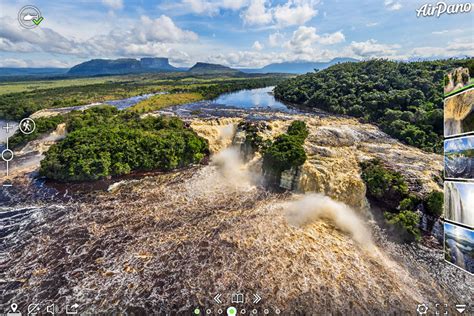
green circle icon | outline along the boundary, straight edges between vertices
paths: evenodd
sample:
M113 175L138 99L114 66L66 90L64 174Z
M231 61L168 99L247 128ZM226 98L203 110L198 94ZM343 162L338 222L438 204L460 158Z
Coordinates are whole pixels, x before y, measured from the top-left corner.
M229 316L233 316L237 314L237 309L234 307L229 307L227 310L227 315Z
M194 314L197 315L201 314L200 313L200 309L198 308L197 308L194 310Z

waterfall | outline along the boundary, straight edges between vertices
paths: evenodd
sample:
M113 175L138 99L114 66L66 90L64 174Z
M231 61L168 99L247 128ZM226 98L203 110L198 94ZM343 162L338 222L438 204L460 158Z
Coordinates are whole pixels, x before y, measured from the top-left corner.
M445 218L449 220L471 226L474 226L474 215L472 211L474 207L474 187L471 183L453 182L446 182L445 185L446 189L445 198Z

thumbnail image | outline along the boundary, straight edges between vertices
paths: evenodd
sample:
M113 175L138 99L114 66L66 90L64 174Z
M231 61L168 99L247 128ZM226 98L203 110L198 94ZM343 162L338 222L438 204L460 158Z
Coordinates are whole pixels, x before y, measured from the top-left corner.
M447 223L444 224L445 244L445 260L467 271L472 274L474 271L474 230Z
M459 92L468 87L473 85L474 79L470 79L469 68L458 67L449 73L445 75L444 90L444 94L447 95L453 94Z
M464 137L446 140L444 143L444 152L445 174L445 178L462 179L474 179L474 136Z
M456 182L447 181L445 184L445 219L472 227L474 227L474 183Z
M444 104L444 133L445 137L468 133L474 131L474 115L473 111L474 99L474 89L470 89L468 90L445 99Z

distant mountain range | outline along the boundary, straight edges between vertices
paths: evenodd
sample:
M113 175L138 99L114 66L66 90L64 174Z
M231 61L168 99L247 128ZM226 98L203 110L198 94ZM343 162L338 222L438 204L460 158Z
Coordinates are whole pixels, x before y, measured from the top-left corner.
M69 69L67 68L22 68L4 67L0 67L0 76L31 76L29 75L38 76L46 76L59 75L63 75L67 73Z
M357 59L349 58L335 58L327 62L314 62L300 61L277 63L273 63L258 69L238 69L245 73L282 73L301 74L309 72L313 72L315 69L322 70L336 64L346 62L357 62Z
M314 71L316 69L321 70L329 67L335 64L345 62L354 62L359 60L348 58L336 58L328 62L314 62L300 61L277 63L270 64L262 68L254 69L236 69L217 64L197 62L192 68L181 68L172 66L169 62L168 58L161 58L147 57L142 59L124 58L112 60L110 59L94 59L79 64L69 69L63 68L0 68L0 76L53 76L57 75L64 76L84 76L115 75L145 73L164 72L188 72L191 74L228 74L251 73L285 73L300 74Z
M71 68L68 72L69 75L78 75L82 76L86 75L90 76L99 75L111 75L137 73L158 72L176 72L181 70L169 64L169 60L166 58L144 58L138 59L124 58L122 59L111 60L105 59L94 59L77 65Z
M232 68L217 64L214 64L198 62L192 67L188 70L189 73L196 74L234 74L241 73L241 71Z

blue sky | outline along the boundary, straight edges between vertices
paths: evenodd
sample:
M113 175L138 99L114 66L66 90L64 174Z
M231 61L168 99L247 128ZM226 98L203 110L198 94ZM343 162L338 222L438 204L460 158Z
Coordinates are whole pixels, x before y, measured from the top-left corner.
M414 58L431 58L461 56L474 56L474 13L444 14L439 17L417 17L416 12L423 4L431 2L408 0L361 0L357 1L301 0L183 0L164 1L124 0L26 1L0 0L0 66L27 67L52 66L67 67L92 58L105 58L153 56L170 58L171 63L178 66L189 66L198 61L219 63L235 67L260 67L270 63L295 60L326 61L336 57L349 57L364 59L381 57L402 60ZM22 29L16 19L18 11L23 5L35 5L40 9L45 19L38 28L32 30ZM449 3L467 3L467 1L445 1Z

